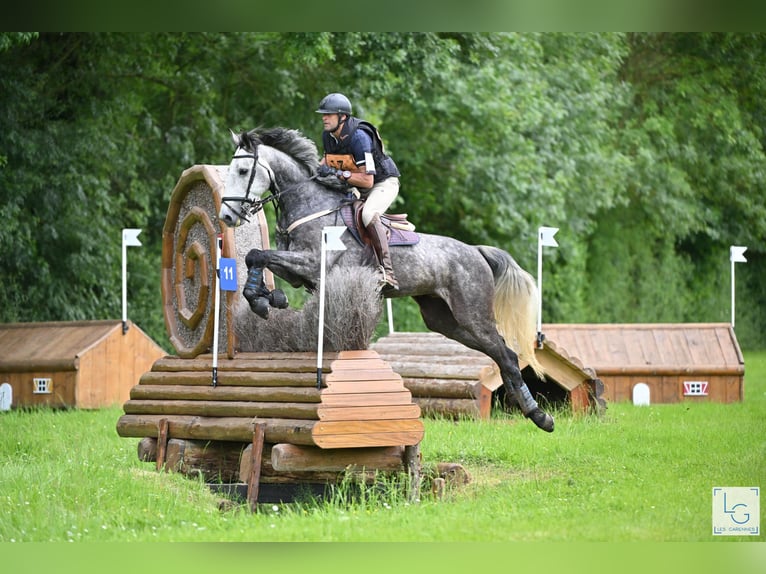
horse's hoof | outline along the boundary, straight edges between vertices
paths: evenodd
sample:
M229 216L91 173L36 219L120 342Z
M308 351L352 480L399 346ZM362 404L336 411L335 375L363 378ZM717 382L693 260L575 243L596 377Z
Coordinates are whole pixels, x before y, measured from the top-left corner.
M248 301L252 311L259 316L264 319L268 319L269 309L269 300L265 297L258 297Z
M275 289L269 293L268 299L271 306L280 309L284 309L289 306L289 302L287 297L285 293L280 289Z
M532 411L525 416L530 419L541 429L549 433L554 431L554 421L553 417L543 411L539 408L537 408Z

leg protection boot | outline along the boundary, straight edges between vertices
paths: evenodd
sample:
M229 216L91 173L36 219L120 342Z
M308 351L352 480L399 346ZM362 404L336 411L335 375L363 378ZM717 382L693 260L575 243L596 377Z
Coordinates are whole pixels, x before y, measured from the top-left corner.
M378 214L375 214L366 228L383 274L381 283L384 288L398 290L399 286L394 274L390 254L386 229L382 223Z
M263 278L263 268L251 267L248 271L246 283L243 289L243 295L248 302L252 311L264 319L268 318L269 306L269 292L265 285Z

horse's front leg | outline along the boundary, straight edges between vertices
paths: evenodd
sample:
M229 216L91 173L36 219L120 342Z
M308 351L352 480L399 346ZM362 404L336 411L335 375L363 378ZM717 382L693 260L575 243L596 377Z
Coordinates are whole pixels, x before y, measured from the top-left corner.
M269 307L286 308L288 304L287 298L281 290L268 291L263 278L263 269L268 268L277 276L287 281L291 286L298 287L303 286L312 291L316 288L316 280L319 274L319 264L315 261L316 257L310 252L296 252L253 249L247 255L245 261L248 268L247 280L243 291L243 295L250 305L252 311L265 319L268 315Z

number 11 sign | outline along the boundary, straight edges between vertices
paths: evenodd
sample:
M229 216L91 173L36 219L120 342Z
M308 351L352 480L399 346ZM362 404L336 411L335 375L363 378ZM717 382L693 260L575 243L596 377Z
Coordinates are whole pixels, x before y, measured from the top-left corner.
M228 291L237 291L237 283L236 260L232 258L220 258L220 273L219 277L221 290Z

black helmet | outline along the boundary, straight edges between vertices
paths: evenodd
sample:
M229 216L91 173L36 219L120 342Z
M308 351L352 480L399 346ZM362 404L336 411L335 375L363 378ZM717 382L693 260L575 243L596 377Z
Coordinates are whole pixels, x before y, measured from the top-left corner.
M352 115L352 108L351 103L347 97L340 93L331 93L322 99L316 112L323 114L333 114L337 113L341 114Z

